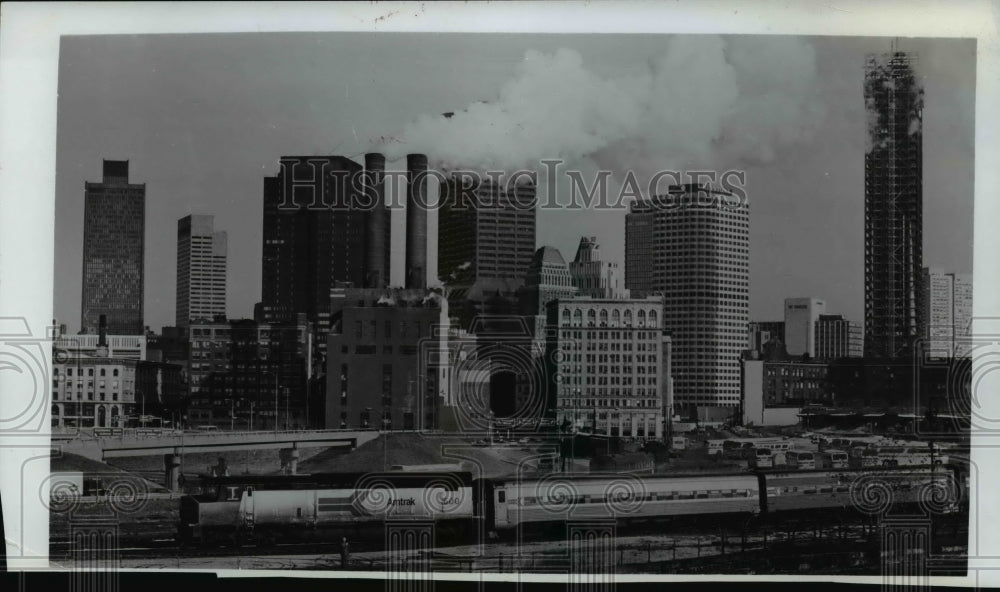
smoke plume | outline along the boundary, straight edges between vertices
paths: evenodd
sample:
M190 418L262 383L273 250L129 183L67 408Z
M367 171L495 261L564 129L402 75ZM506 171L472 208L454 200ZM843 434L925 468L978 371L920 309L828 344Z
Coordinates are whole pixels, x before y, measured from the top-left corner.
M512 79L505 83L494 100L471 104L450 116L425 114L405 127L403 143L383 147L393 160L405 152L427 153L434 166L443 169L463 168L505 170L538 169L540 159L561 159L570 164L587 161L620 174L627 170L649 174L662 169L735 168L770 162L781 150L811 138L825 114L819 95L815 51L807 40L779 37L751 37L677 36L669 38L663 54L650 57L643 71L632 76L604 77L592 71L577 51L563 48L551 54L528 51Z

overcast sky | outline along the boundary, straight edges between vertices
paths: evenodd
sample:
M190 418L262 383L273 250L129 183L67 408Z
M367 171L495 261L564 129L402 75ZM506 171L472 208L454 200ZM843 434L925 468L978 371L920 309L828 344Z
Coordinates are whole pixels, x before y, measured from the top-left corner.
M249 317L260 294L262 177L276 174L280 155L339 154L357 158L367 151L386 151L390 169L405 169L405 152L427 152L433 165L508 168L529 165L541 158L560 158L588 174L602 168L614 171L611 192L630 169L644 182L655 170L745 170L751 213L751 319L780 320L784 297L813 296L826 299L828 311L863 320L863 211L865 116L862 89L865 54L890 50L889 38L768 38L662 35L489 35L325 33L63 37L60 56L56 208L55 317L75 332L79 327L81 283L84 181L101 181L101 159L129 159L132 182L147 183L145 323L156 330L174 323L177 220L190 213L215 214L217 228L229 232L229 316ZM955 271L972 271L972 249L975 41L901 39L898 48L918 53L917 72L924 82L924 263ZM562 210L538 212L538 246L553 245L571 260L581 235L598 236L604 256L623 263L624 212ZM393 279L402 279L402 250L393 252ZM402 246L402 210L393 213L394 236ZM430 240L431 270L435 269L436 240ZM445 111L458 112L450 121L439 117ZM435 237L436 217L431 213L431 237Z

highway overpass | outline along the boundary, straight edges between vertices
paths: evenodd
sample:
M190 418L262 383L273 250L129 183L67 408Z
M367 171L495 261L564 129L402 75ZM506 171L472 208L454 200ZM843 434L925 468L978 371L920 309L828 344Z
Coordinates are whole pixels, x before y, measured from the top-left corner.
M64 452L75 454L99 461L118 457L174 454L179 455L202 452L319 447L356 447L378 437L380 432L372 430L313 430L304 431L206 432L172 432L160 434L147 433L142 435L126 434L116 436L102 437L79 433L72 436L57 434L52 434L52 446L60 448Z

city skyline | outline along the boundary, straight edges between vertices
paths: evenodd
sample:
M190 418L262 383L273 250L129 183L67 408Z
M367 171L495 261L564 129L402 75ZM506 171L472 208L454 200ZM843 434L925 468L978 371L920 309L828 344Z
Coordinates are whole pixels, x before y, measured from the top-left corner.
M473 73L468 61L439 85L457 84L459 98L445 99L430 81L421 82L402 105L358 111L366 96L355 68L345 71L348 98L325 87L336 84L315 78L317 64L309 59L340 44L343 34L264 36L252 45L247 36L196 38L167 36L156 39L66 38L61 61L55 316L75 331L79 315L69 294L79 294L80 268L66 253L79 248L82 222L80 181L96 179L101 159L128 158L133 180L147 183L146 325L154 329L173 323L174 266L173 231L176 220L191 212L216 215L217 226L230 232L229 317L249 317L260 296L260 216L262 178L276 174L281 154L345 155L358 162L364 152L384 150L389 156L388 170L406 170L403 161L386 145L368 141L406 128L413 120L494 98L511 77L510 70L530 48L556 56L561 47L572 47L595 74L612 78L633 73L628 57L659 55L676 36L629 36L629 52L605 53L606 41L573 36L518 36L519 43L500 43L490 36L450 36L427 45L425 58L439 58L460 47L477 47L483 67ZM750 319L776 318L784 297L814 295L851 320L862 320L864 100L862 93L864 55L887 50L890 39L780 38L776 43L802 44L815 53L815 70L830 97L826 108L838 111L807 139L778 142L769 162L746 162L747 192L752 205ZM971 269L972 179L972 111L975 75L972 40L901 40L901 49L917 51L926 80L925 151L925 263L959 272ZM540 211L536 247L549 245L572 253L581 235L597 236L607 260L624 263L624 209L614 212ZM235 116L221 111L223 95L246 88L249 55L272 55L260 68L273 68L283 44L299 58L302 72L288 68L254 95L236 92L235 113L255 112L259 121L236 123ZM135 84L117 110L95 100L121 99L94 93L93 75L112 85L116 79L151 82L153 90L177 92L174 101L155 100ZM210 47L223 49L207 66L163 66L175 80L166 80L128 66L180 58ZM346 36L370 45L376 57L395 67L381 70L389 76L405 68L407 58L395 50L402 38ZM216 147L196 126L228 125L224 164L207 157ZM223 83L199 90L196 82L226 60L233 60ZM390 267L391 284L402 285L402 251L394 244ZM276 87L290 77L312 81L313 85L293 95ZM436 268L436 214L429 215L429 268ZM340 123L316 116L325 97L334 100ZM391 211L393 231L403 225L401 209ZM576 158L581 171L593 170L594 159ZM184 117L194 114L211 114L216 124ZM274 148L249 141L245 134L257 139L271 137ZM115 80L107 77L117 60L123 62ZM718 38L688 37L695 46ZM122 42L142 56L129 59ZM636 171L649 166L636 156ZM724 161L702 167L726 169ZM627 149L617 157L629 161ZM181 130L164 128L163 120Z

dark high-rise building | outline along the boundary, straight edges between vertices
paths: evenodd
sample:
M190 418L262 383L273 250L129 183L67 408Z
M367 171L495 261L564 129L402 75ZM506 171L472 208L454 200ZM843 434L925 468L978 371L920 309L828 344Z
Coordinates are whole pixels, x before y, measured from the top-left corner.
M522 284L535 252L536 230L536 204L535 185L521 184L506 186L487 180L475 185L470 184L469 179L456 176L441 184L438 241L438 258L439 278L450 286L471 286L482 280L512 280L517 288Z
M360 200L365 182L358 178L363 169L361 165L341 156L322 157L283 157L278 176L265 178L263 208L262 306L263 320L268 323L289 324L297 322L298 313L305 313L320 336L329 332L331 292L339 282L361 287L373 282L385 283L389 264L389 232L388 217L385 212L373 224L369 219L374 208ZM369 274L367 269L372 263L367 254L369 244L383 244L381 257L385 264ZM366 161L381 174L380 160L370 154ZM384 233L384 239L368 241L367 233ZM321 348L325 349L325 336L316 340ZM381 177L376 190L381 193Z
M93 334L97 332L100 315L107 316L107 333L117 335L142 335L144 331L144 239L145 217L145 184L129 184L128 179L128 161L103 160L103 180L99 183L85 182L85 190L82 299L81 314L81 332Z
M673 187L667 193L634 203L626 217L626 285L634 299L658 294L663 297L663 328L672 335L674 397L677 406L690 410L696 406L739 407L741 394L740 371L741 355L747 347L749 301L749 204L738 196L704 185L687 184Z
M922 265L922 124L923 90L912 69L910 54L894 52L887 55L869 56L866 66L864 94L868 120L865 166L865 339L864 352L866 357L889 358L907 356L911 351L922 327L923 298L920 288Z
M190 215L178 220L177 243L176 322L176 327L187 327L192 320L211 320L219 316L226 317L227 232L214 230L214 217L210 215Z

